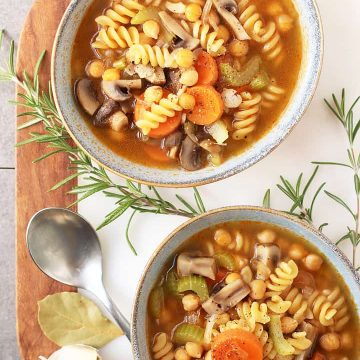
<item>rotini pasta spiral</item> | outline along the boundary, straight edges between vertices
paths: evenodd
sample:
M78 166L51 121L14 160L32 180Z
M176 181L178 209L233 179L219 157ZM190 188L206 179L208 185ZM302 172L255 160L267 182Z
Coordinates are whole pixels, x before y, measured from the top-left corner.
M159 46L153 46L147 45L136 44L131 46L126 54L127 61L132 62L136 64L141 64L146 65L150 63L153 67L159 66L162 68L177 68L178 66L174 56L167 47L160 48Z
M192 34L193 37L200 40L200 44L202 48L206 50L209 54L214 55L218 55L224 53L226 50L223 45L225 40L217 38L219 33L211 27L209 24L205 24L200 20L190 24L184 21L181 22L183 26L188 32Z
M250 303L246 301L237 305L236 310L241 321L245 324L244 328L248 327L248 331L253 332L256 327L256 323L265 324L269 322L270 318L268 315L267 305L263 303L262 305L257 302Z
M306 332L295 332L292 334L292 338L288 338L287 341L295 350L294 354L297 355L301 354L302 352L306 350L312 345L312 341L306 338Z
M264 45L262 51L268 60L273 61L275 65L279 64L283 58L283 46L280 35L277 29L275 22L271 21L265 25L255 5L251 4L250 0L240 0L239 5L241 14L239 19L247 32L252 39Z
M275 275L274 273L270 275L270 280L266 281L267 287L270 291L268 294L274 295L279 294L292 284L294 279L298 276L298 267L292 259L287 262L281 262L275 270Z
M260 111L260 106L262 98L261 95L256 93L252 94L248 92L242 92L241 96L243 100L237 111L234 115L233 128L234 126L235 130L232 135L233 140L243 140L248 135L255 130L256 126L256 122Z
M327 300L332 303L332 308L337 310L337 312L335 316L334 317L334 330L337 331L341 331L348 322L350 320L350 316L348 312L348 306L347 306L345 297L341 294L341 291L339 287L338 287L331 291L329 290L324 290L323 293L327 296Z
M262 346L264 346L268 340L269 336L268 332L265 330L263 325L259 323L258 322L255 326L254 333L256 335L260 342Z
M337 311L333 306L331 302L329 301L328 296L323 293L321 293L316 289L308 299L308 304L313 313L315 319L319 320L320 324L324 326L330 326L334 325L334 316L336 315Z
M168 117L174 117L176 111L181 111L182 109L178 102L178 97L173 94L169 94L167 98L163 98L157 103L152 103L150 110L146 110L141 114L139 119L136 123L137 127L141 129L141 130L144 135L148 135L151 129L155 129L159 127L160 123L166 122Z
M268 338L263 348L263 354L264 360L273 360L276 358L277 354L277 352L274 346L273 340L269 337Z
M145 7L136 0L122 0L118 2L114 2L112 6L108 9L107 9L103 15L97 17L95 20L97 24L104 28L111 27L117 29L122 24L126 24L130 23L131 18L133 18L138 12Z
M271 300L267 301L267 306L273 313L278 314L283 314L288 311L291 306L292 305L290 301L284 301L279 295L275 295L271 297Z
M271 79L271 80L268 86L261 92L262 100L262 107L267 108L269 108L273 106L275 102L279 101L284 94L285 94L285 90L279 86L277 84L275 79Z
M120 48L124 49L129 47L135 44L140 44L140 36L139 32L136 27L132 26L128 28L124 27L125 26L120 26L117 30L113 27L109 27L105 30L104 28L100 30L95 42L92 43L92 47L98 49L115 49Z
M289 309L289 313L293 316L296 321L300 323L301 322L305 319L308 308L308 304L306 300L297 288L292 288L286 297L285 300L291 302L291 305Z
M166 334L164 333L158 333L155 337L153 343L152 350L154 355L154 359L165 360L170 360L174 359L173 345Z

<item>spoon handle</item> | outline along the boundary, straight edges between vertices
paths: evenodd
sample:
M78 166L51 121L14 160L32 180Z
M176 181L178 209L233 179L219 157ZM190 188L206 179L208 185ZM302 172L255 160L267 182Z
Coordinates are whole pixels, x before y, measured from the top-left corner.
M106 309L110 314L122 330L126 336L129 340L131 342L130 328L130 324L126 317L122 313L111 298L107 292L102 282L103 281L93 281L90 286L86 286L85 290L89 291L97 297L102 303Z

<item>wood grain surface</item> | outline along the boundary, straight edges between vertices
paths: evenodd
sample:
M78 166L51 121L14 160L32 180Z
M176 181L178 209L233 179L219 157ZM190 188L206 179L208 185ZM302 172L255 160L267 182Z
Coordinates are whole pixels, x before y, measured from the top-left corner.
M16 155L16 264L17 271L16 276L17 335L22 360L37 360L39 355L49 356L56 348L42 333L37 322L37 301L52 293L71 289L46 277L33 263L28 253L25 242L26 228L29 220L35 212L43 208L53 206L63 207L72 202L75 198L66 194L72 184L53 192L47 192L51 187L59 181L69 175L67 168L68 161L65 155L57 155L37 164L32 164L32 160L48 151L44 145L33 144L18 148ZM65 10L70 0L36 0L28 15L19 42L18 49L17 70L20 75L24 69L31 74L40 53L44 49L48 50L41 72L41 84L46 90L50 75L50 68L51 50L58 25ZM21 141L28 137L28 129L17 132L16 140ZM36 125L31 130L41 132L41 125ZM17 114L25 110L18 106ZM20 122L28 120L23 118Z

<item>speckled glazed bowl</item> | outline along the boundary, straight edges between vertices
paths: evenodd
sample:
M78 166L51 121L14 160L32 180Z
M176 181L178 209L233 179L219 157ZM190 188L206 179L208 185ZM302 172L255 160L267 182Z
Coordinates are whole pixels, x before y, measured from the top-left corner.
M52 63L52 82L56 103L68 130L77 144L95 160L106 168L126 178L149 184L155 184L161 186L184 187L204 184L223 179L242 171L255 163L264 157L282 141L300 119L310 102L315 90L319 76L322 62L322 50L323 44L321 23L317 7L314 0L292 0L298 9L303 36L303 59L298 82L289 103L275 127L261 139L239 156L232 157L219 167L208 167L191 173L181 169L172 169L168 170L156 169L134 163L116 154L104 144L98 141L82 117L75 102L71 81L71 56L73 43L80 23L83 17L93 0L72 0L61 22L54 45Z
M345 255L328 239L321 233L307 224L303 222L278 211L270 210L257 207L245 207L239 206L223 208L211 211L201 216L191 220L182 225L169 235L159 247L152 257L144 270L144 274L140 281L134 306L133 313L131 334L134 359L139 360L149 360L151 359L147 344L146 319L148 297L162 270L171 255L175 253L178 248L192 236L202 230L220 223L235 221L254 221L261 222L278 226L304 238L319 250L327 260L338 272L351 291L353 301L356 307L357 313L360 319L360 278Z

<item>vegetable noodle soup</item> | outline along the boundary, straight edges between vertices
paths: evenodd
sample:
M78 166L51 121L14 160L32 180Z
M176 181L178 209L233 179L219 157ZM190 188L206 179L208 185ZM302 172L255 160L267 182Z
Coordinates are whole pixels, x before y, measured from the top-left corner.
M72 73L74 92L85 119L98 139L119 155L134 162L157 168L182 168L192 172L207 166L218 166L231 157L239 154L254 143L273 127L288 103L293 92L299 73L302 56L302 42L300 26L295 8L290 0L185 0L181 1L149 0L122 0L106 1L95 0L79 27L72 54Z
M190 238L178 252L171 257L149 296L147 326L149 352L152 359L166 359L185 360L195 359L216 360L273 360L356 360L360 359L360 337L359 320L348 289L334 268L311 246L303 239L280 228L257 222L230 222L206 229Z

